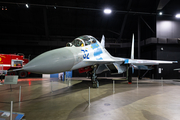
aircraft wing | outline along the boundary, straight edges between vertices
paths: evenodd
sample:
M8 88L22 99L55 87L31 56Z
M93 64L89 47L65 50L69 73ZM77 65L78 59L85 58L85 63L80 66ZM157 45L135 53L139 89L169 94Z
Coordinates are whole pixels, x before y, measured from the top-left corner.
M110 59L106 59L104 60L84 60L84 62L88 62L96 64L104 64L113 63L117 63L122 64L124 61L124 64L128 64L139 65L155 65L164 64L168 64L177 63L177 61L168 61L154 60L149 60L135 59L124 59L126 60L122 59L118 60Z
M177 63L177 61L168 61L154 60L148 60L134 59L126 59L124 64L128 64L139 65L155 65L164 64L168 64Z
M125 61L123 60L116 60L110 59L107 59L103 60L84 60L84 62L87 62L97 64L104 64L117 63L121 64Z

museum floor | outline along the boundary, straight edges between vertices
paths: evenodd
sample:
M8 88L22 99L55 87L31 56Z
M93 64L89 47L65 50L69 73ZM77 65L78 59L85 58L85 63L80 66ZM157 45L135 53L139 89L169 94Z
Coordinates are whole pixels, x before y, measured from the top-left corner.
M12 93L9 85L0 85L0 110L10 111L10 101L14 101L13 111L18 112L25 113L24 119L29 120L101 120L166 120L180 120L180 82L171 80L161 81L148 79L146 80L140 80L137 89L136 78L133 78L134 80L132 84L127 84L127 81L120 80L116 78L100 78L100 87L95 89L94 88L90 88L91 102L90 106L88 106L88 96L89 86L91 86L89 79L83 78L73 78L72 80L62 81L55 79L33 78L29 79L19 79L17 85L12 85ZM18 103L19 87L20 85L22 89L22 102ZM115 92L113 95L112 80L115 80ZM53 93L50 92L52 88ZM51 83L50 81L54 81Z

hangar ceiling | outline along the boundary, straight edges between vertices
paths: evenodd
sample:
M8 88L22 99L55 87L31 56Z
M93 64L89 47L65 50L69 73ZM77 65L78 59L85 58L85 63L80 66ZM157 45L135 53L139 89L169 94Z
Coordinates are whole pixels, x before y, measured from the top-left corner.
M137 37L138 27L138 18L140 18L141 26L141 39L145 39L151 37L156 37L155 30L156 32L156 13L161 10L166 14L174 16L179 10L179 0L112 0L91 0L87 1L83 0L50 0L52 1L44 0L17 0L13 1L7 0L0 3L2 9L6 7L8 10L0 10L0 19L1 25L0 34L5 37L14 36L44 36L48 38L55 36L63 36L76 37L85 34L89 34L99 38L103 34L108 38L114 38L117 42L121 42L131 39L132 33L135 33L135 37ZM106 16L103 12L103 9L108 7L112 9L112 14ZM30 5L28 9L25 5L27 3Z

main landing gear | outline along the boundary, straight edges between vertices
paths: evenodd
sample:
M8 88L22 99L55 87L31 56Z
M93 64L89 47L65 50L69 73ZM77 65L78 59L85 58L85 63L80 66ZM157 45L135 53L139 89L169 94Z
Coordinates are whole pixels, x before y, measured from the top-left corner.
M132 84L132 68L130 68L127 64L126 69L126 79L128 80L128 84Z
M93 88L98 88L99 86L99 82L98 82L96 73L97 67L95 64L92 72L92 76L91 80L93 85Z

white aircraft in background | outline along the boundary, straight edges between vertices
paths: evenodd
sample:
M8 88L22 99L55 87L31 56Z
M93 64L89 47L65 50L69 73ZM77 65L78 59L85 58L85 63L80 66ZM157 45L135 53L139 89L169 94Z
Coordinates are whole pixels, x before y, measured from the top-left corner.
M168 61L152 60L148 60L134 59L134 34L132 40L131 59L127 58L115 57L111 56L105 48L105 37L103 36L100 44L97 39L92 36L88 35L84 35L74 39L71 43L67 43L67 46L62 48L51 50L44 53L38 56L32 60L21 69L34 73L45 74L52 74L57 73L74 70L79 69L80 72L85 72L92 71L93 75L92 77L93 87L99 87L99 83L96 75L105 71L108 70L113 74L120 74L127 71L131 66L135 69L149 69L148 65L168 64L177 63L177 61Z

